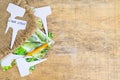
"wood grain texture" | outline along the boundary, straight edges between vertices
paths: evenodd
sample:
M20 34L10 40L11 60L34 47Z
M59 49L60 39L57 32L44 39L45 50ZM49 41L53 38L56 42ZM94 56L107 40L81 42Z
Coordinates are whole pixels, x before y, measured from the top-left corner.
M118 0L28 0L28 2L31 1L36 1L36 4L40 2L41 6L50 5L52 8L52 15L51 15L47 18L48 20L48 24L50 32L51 31L55 34L55 38L54 39L56 42L54 46L49 52L48 59L47 61L37 65L35 71L32 72L34 73L24 78L20 78L19 74L16 67L15 67L10 70L6 72L2 72L2 70L0 70L0 80L120 80L120 52L120 32L119 34L120 28L120 1Z

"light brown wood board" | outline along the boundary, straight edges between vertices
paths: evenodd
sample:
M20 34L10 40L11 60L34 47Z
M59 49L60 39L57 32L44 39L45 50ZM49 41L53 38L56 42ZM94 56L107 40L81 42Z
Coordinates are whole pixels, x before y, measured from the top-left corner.
M48 17L47 18L49 29L49 30L53 32L55 36L54 39L56 43L55 44L53 48L49 51L49 55L47 56L48 60L42 63L37 65L36 68L31 75L28 76L23 78L20 78L18 71L16 66L10 70L4 73L1 69L0 72L0 80L120 80L120 46L120 32L119 34L120 28L120 0L36 0L36 3L40 3L42 8L42 6L50 5L52 9L52 13L53 14Z

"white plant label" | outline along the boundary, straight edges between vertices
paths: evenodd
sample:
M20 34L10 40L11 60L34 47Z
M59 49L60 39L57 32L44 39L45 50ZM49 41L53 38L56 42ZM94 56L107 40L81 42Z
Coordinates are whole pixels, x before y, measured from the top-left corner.
M25 30L27 23L26 21L15 19L17 16L22 17L23 17L25 13L25 9L18 6L14 4L10 3L9 4L7 10L11 15L9 19L8 20L7 27L5 33L7 33L9 28L12 28L13 30L11 43L10 49L11 47L11 50L14 44L17 33L19 30Z
M48 36L48 29L47 24L46 17L52 13L51 10L50 6L46 6L46 7L39 8L35 8L35 12L34 15L38 17L42 20L43 26L45 30L46 35Z

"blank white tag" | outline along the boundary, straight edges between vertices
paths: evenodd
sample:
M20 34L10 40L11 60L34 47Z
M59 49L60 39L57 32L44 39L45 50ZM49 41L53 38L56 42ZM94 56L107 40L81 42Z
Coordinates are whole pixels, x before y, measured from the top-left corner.
M39 60L31 62L26 62L26 58L18 58L17 60L16 58L16 63L20 74L22 78L23 77L29 75L30 73L29 69L30 67L40 63L47 60L46 58L44 59Z
M11 15L10 19L11 18L14 18L18 16L21 17L23 17L25 13L25 9L14 4L10 3L9 2L7 9L7 10Z
M12 53L9 54L2 59L1 61L1 65L2 67L7 66L11 66L12 61L18 58L25 57L22 55L16 55Z
M35 8L35 12L34 15L40 18L41 18L42 22L43 22L43 26L45 30L47 37L48 35L48 29L47 24L46 17L51 14L51 10L50 6L46 6L46 7L39 8Z

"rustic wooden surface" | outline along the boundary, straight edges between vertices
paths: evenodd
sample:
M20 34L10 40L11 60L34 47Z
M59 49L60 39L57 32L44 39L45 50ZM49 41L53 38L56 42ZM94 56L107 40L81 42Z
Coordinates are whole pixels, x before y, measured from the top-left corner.
M48 17L48 23L50 32L51 31L55 34L55 38L54 39L56 42L54 46L49 52L48 59L47 61L37 65L35 71L32 72L34 73L24 78L20 78L17 68L15 67L10 70L4 73L1 69L0 72L0 80L120 80L120 49L120 32L119 34L120 28L120 0L35 0L39 2L40 2L41 6L50 5L52 8L52 15Z

